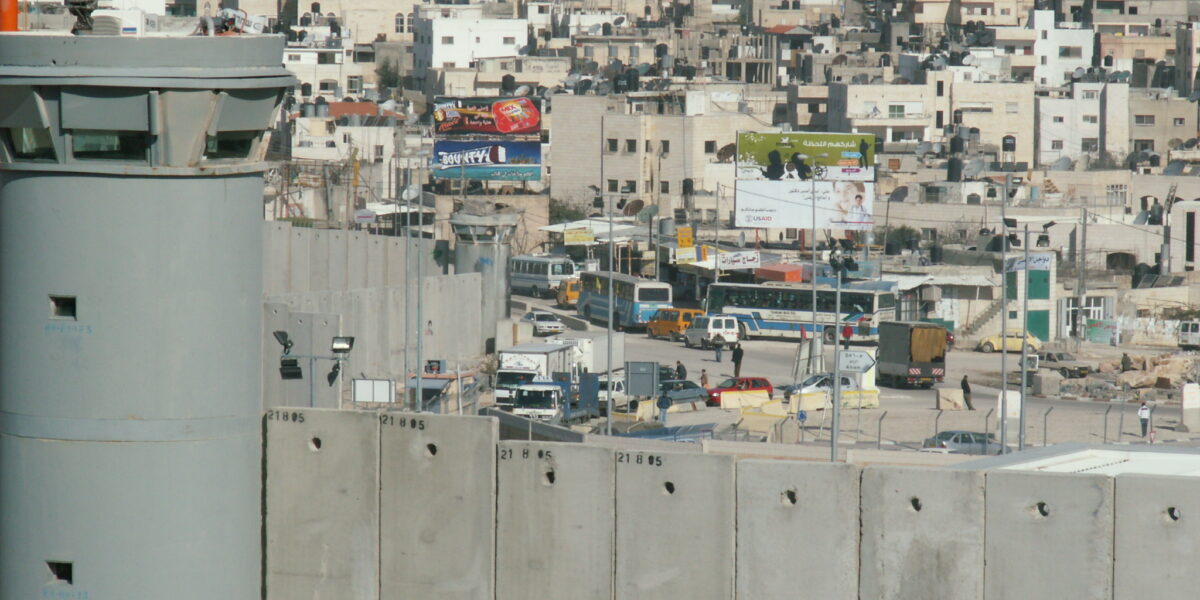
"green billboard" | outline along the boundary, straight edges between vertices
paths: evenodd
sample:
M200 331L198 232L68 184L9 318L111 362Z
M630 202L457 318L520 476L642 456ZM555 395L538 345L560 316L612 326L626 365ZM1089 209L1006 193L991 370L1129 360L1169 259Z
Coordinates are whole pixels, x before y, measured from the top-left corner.
M870 134L805 132L775 133L742 132L737 135L737 180L780 180L875 181L875 136Z

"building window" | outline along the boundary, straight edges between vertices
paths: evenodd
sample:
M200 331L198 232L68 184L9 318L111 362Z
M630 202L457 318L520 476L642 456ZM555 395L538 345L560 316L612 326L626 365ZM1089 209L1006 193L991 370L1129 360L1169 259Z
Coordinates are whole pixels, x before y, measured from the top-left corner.
M49 128L16 127L5 130L0 129L0 133L7 133L9 145L15 158L22 160L55 160L56 156Z
M894 171L898 171L901 167L901 159L893 158L888 158L888 169Z
M150 142L148 133L144 131L92 130L72 130L72 154L77 159L121 160L146 161Z
M808 114L820 114L820 103L808 103Z
M637 147L636 140L632 139L626 139L626 152L633 153L637 151Z
M1082 49L1078 46L1059 46L1059 57L1072 58L1082 58Z
M610 192L618 192L618 180L613 179L609 179L607 182L607 190Z
M585 58L593 58L595 53L595 46L587 46L584 48Z
M1097 99L1098 95L1098 91L1094 90L1084 90L1083 93L1083 99L1088 100L1092 100Z
M1051 120L1055 123L1063 123L1064 121L1064 117L1062 116L1053 116Z
M538 14L548 14L548 11L549 7L544 5L538 5L537 10Z
M395 33L405 33L405 15L402 13L396 13L394 16L394 21Z
M670 191L670 186L669 181L660 181L660 192L667 195Z
M1183 118L1174 118L1173 121L1173 125L1176 126L1184 126L1185 124L1185 119Z
M442 36L441 39L441 44L445 45L449 45L454 43L454 37L452 36Z
M936 96L940 97L944 96L944 81L940 80L936 82Z
M1081 150L1084 152L1094 152L1098 151L1099 147L1098 142L1098 138L1083 138L1081 142Z
M1041 56L1040 59L1040 64L1043 65L1047 65L1048 63L1048 58L1045 56ZM1043 79L1043 84L1044 82L1044 77Z
M1143 151L1154 152L1154 139L1141 139L1139 140L1134 140L1133 148L1135 152L1141 152Z
M301 61L301 55L299 54L288 54L287 57L288 62L297 62Z
M670 149L670 142L667 140L662 140L660 143L660 147L661 153L665 154L669 153Z
M707 154L712 154L716 152L716 141L709 140L704 142L704 152Z
M632 59L640 57L640 47L636 46L630 46L628 51L629 53L629 57Z
M1063 150L1063 140L1051 140L1051 150Z
M1155 115L1135 115L1135 125L1144 126L1150 126L1155 124Z
M1018 113L1019 110L1018 103L1014 102L1006 102L1006 113Z
M363 76L347 76L347 89L349 94L358 94L362 92Z
M888 110L889 118L905 118L905 107L902 105L889 105Z
M503 37L503 42L501 42L505 45L513 45L517 42L515 42L515 37L511 37L505 36L507 37Z
M1011 14L1011 9L1007 8L1001 8L1000 11L1000 15L1003 16L1007 16Z
M636 193L637 189L636 182L635 180L625 180L624 188L620 191L630 193Z
M618 152L618 140L614 138L608 138L607 141L607 148L609 152Z
M1082 119L1084 123L1094 124L1098 123L1098 115L1083 115Z

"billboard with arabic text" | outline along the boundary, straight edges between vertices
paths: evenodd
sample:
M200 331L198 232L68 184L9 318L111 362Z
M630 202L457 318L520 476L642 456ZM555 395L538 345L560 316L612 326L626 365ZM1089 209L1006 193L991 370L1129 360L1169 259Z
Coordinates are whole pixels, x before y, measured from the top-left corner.
M433 107L433 117L437 137L461 136L539 136L542 126L540 99L522 97L494 98L478 97L437 97Z
M875 181L875 136L871 134L807 132L773 133L742 132L737 135L736 178L740 180L762 180Z
M873 207L876 184L869 182L845 181L833 182L750 180L737 180L735 187L734 223L736 227L863 230L874 229Z
M436 140L434 147L432 174L433 179L500 180L512 181L537 180L541 178L541 146L539 142L512 141L474 141Z

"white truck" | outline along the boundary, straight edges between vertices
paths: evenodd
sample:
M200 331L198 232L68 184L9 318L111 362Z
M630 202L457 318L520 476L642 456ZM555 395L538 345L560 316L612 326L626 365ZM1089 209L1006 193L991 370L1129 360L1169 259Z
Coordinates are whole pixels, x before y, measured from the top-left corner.
M599 408L595 399L581 401L569 383L540 379L531 384L523 385L515 390L512 412L517 416L558 425L565 425L577 422L585 422L591 418L599 416Z
M575 349L570 345L546 343L523 344L502 350L498 354L498 365L495 383L495 392L496 406L504 410L511 410L516 389L521 386L534 383L534 379L550 379L554 373L574 373Z
M578 367L580 373L605 373L608 359L607 352L608 345L607 332L602 331L592 332L572 331L547 339L548 343L568 345L575 346L574 361ZM612 332L612 363L613 371L623 370L625 362L625 334L620 332Z

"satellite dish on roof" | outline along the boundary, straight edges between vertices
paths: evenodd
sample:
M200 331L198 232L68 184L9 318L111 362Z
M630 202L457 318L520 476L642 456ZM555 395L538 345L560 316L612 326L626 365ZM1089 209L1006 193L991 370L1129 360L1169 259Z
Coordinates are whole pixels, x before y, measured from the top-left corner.
M719 149L717 153L717 160L720 162L726 162L734 157L736 153L736 143L730 143Z
M421 194L421 187L417 183L404 188L401 193L401 198L406 201L415 201L419 199Z
M1087 72L1085 68L1081 67L1077 67L1072 74L1072 79L1081 79L1086 76Z
M611 83L607 81L603 81L597 85L595 94L600 95L607 95L611 92L613 87Z
M1071 171L1073 164L1073 160L1069 157L1063 156L1058 159L1050 166L1050 170L1059 171Z
M532 88L528 85L520 85L513 93L514 96L528 96L532 92Z
M966 54L961 58L962 65L967 66L971 66L975 64L976 58L971 54Z
M615 18L612 23L614 27L619 27L623 25L627 20L626 16L622 15Z
M1200 139L1196 138L1191 138L1184 142L1184 148L1189 149L1194 148L1199 142L1200 144Z
M571 73L564 79L563 84L567 87L573 87L581 80L581 75L577 73Z
M1185 165L1187 164L1184 161L1176 160L1170 162L1163 170L1162 175L1183 175Z
M603 29L603 24L594 24L589 28L588 33L590 35L597 35L601 33Z
M906 199L909 190L907 186L899 186L889 194L888 202L902 202Z
M413 113L407 116L404 123L408 126L416 125L419 120L420 115Z
M649 223L654 217L658 215L659 209L658 205L651 205L639 210L636 214L636 220L641 223ZM641 202L640 200L635 202Z
M974 178L980 175L985 170L986 164L983 159L977 159L979 158L973 160L964 167L963 172L963 178Z
M884 83L884 79L880 76L875 76L877 77L872 78L870 82L870 84L876 85L878 84L882 84Z
M832 59L831 64L835 66L842 65L846 64L848 60L847 56L843 54L839 54Z
M637 215L645 206L645 201L638 199L627 203L623 209L623 215L628 217Z
M651 65L647 63L641 63L635 67L639 74L644 76L650 71Z
M870 77L868 74L862 73L864 74L857 74L851 78L851 83L856 84L868 84Z
M933 143L931 148L932 152L936 155L940 155L943 153L944 147L943 143L939 142Z
M931 63L931 67L935 70L943 70L947 66L948 62L945 56L937 55L932 58Z

